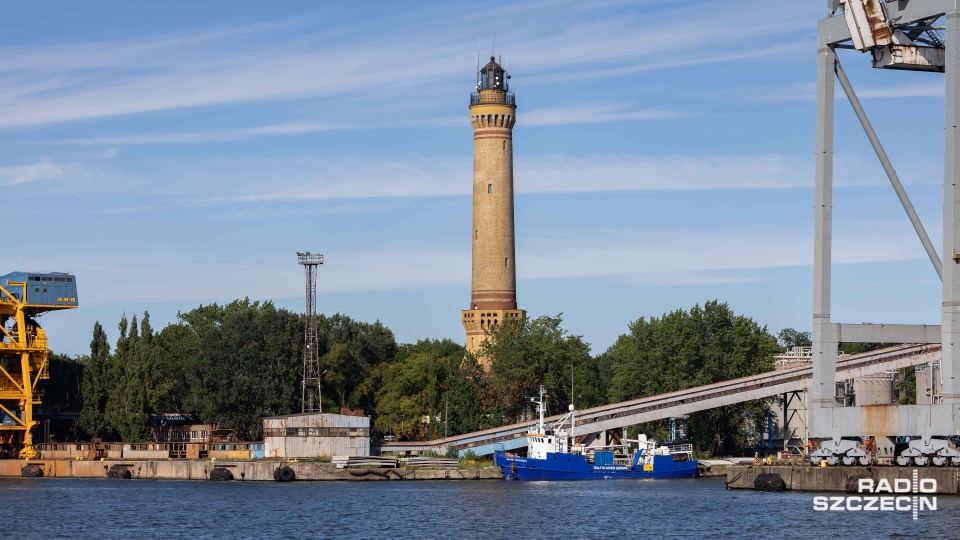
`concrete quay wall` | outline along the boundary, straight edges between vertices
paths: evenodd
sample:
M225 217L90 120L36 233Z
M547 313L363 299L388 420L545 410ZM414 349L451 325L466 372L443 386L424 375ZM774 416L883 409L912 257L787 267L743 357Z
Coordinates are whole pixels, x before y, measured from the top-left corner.
M726 486L732 489L755 489L754 482L758 475L766 473L774 473L780 475L789 490L830 492L834 491L845 492L848 479L857 476L869 476L879 483L883 478L892 484L895 479L912 479L913 470L917 470L920 479L935 479L938 494L960 494L960 467L908 467L886 466L862 467L817 467L801 465L789 465L755 466L737 465L726 467Z
M107 478L107 473L113 465L123 465L130 471L132 479L206 480L215 467L224 467L231 471L235 481L274 481L274 471L279 467L288 466L294 470L296 481L375 481L398 480L457 480L502 479L502 472L497 466L480 469L447 470L413 469L337 469L332 463L310 462L240 461L176 460L108 460L104 461L42 460L0 460L0 477L20 477L24 466L30 464L41 465L43 476L49 478Z

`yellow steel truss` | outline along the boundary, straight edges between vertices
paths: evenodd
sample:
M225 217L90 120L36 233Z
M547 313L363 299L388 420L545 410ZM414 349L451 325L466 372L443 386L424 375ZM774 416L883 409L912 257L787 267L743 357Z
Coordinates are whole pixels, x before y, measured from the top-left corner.
M32 428L38 423L33 419L33 407L41 403L36 387L39 380L49 379L48 364L49 349L47 337L42 328L34 320L32 315L53 309L69 309L77 306L33 306L28 302L28 283L8 281L0 284L0 410L13 420L13 425L0 425L0 444L20 447L19 457L26 459L34 458L37 454L33 446ZM14 325L9 331L4 327L9 319L14 319ZM22 290L19 298L13 294L18 288Z

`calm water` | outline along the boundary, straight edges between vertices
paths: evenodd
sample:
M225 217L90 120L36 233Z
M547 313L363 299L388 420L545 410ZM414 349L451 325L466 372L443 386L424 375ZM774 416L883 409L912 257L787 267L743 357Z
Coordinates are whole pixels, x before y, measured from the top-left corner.
M960 497L938 497L938 511L921 513L919 521L913 521L909 513L830 513L812 511L812 494L726 491L721 480L621 481L528 483L497 481L423 482L359 482L229 483L135 480L39 479L0 479L0 540L26 532L25 538L505 538L642 538L673 537L716 538L888 538L956 538L960 520ZM17 528L18 523L28 524L26 529Z

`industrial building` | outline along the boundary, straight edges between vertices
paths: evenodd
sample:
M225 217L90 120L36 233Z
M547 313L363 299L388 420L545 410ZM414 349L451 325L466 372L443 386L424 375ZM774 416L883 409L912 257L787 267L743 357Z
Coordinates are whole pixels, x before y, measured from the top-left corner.
M264 438L264 455L268 458L308 458L340 456L370 456L370 417L327 413L302 413L290 415L263 418Z

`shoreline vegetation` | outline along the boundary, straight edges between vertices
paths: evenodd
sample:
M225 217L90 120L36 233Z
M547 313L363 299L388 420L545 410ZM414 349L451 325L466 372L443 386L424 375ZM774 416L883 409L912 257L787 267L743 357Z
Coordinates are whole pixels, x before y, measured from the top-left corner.
M549 392L547 414L564 412L572 400L581 409L718 382L772 370L775 356L788 346L809 345L809 333L786 329L776 337L752 318L735 314L727 304L714 300L691 308L634 320L607 351L591 356L589 344L563 328L561 314L501 323L478 354L490 363L489 373L463 346L448 339L398 344L392 331L380 322L360 322L341 314L317 316L323 410L361 409L371 417L374 437L401 440L426 440L461 434L533 418L528 399L543 383ZM44 392L44 412L80 412L79 422L54 421L50 427L57 442L104 440L128 442L150 440L151 416L173 413L235 431L238 441L262 438L262 417L300 412L304 315L246 299L223 305L209 304L178 314L177 321L157 331L151 326L149 313L118 321L114 342L99 321L93 327L90 353L76 358L50 354L50 379L39 384ZM729 406L692 414L676 424L681 434L695 446L698 456L739 455L748 449L774 399ZM664 441L670 437L670 422L665 420L631 428L631 436L640 431Z

